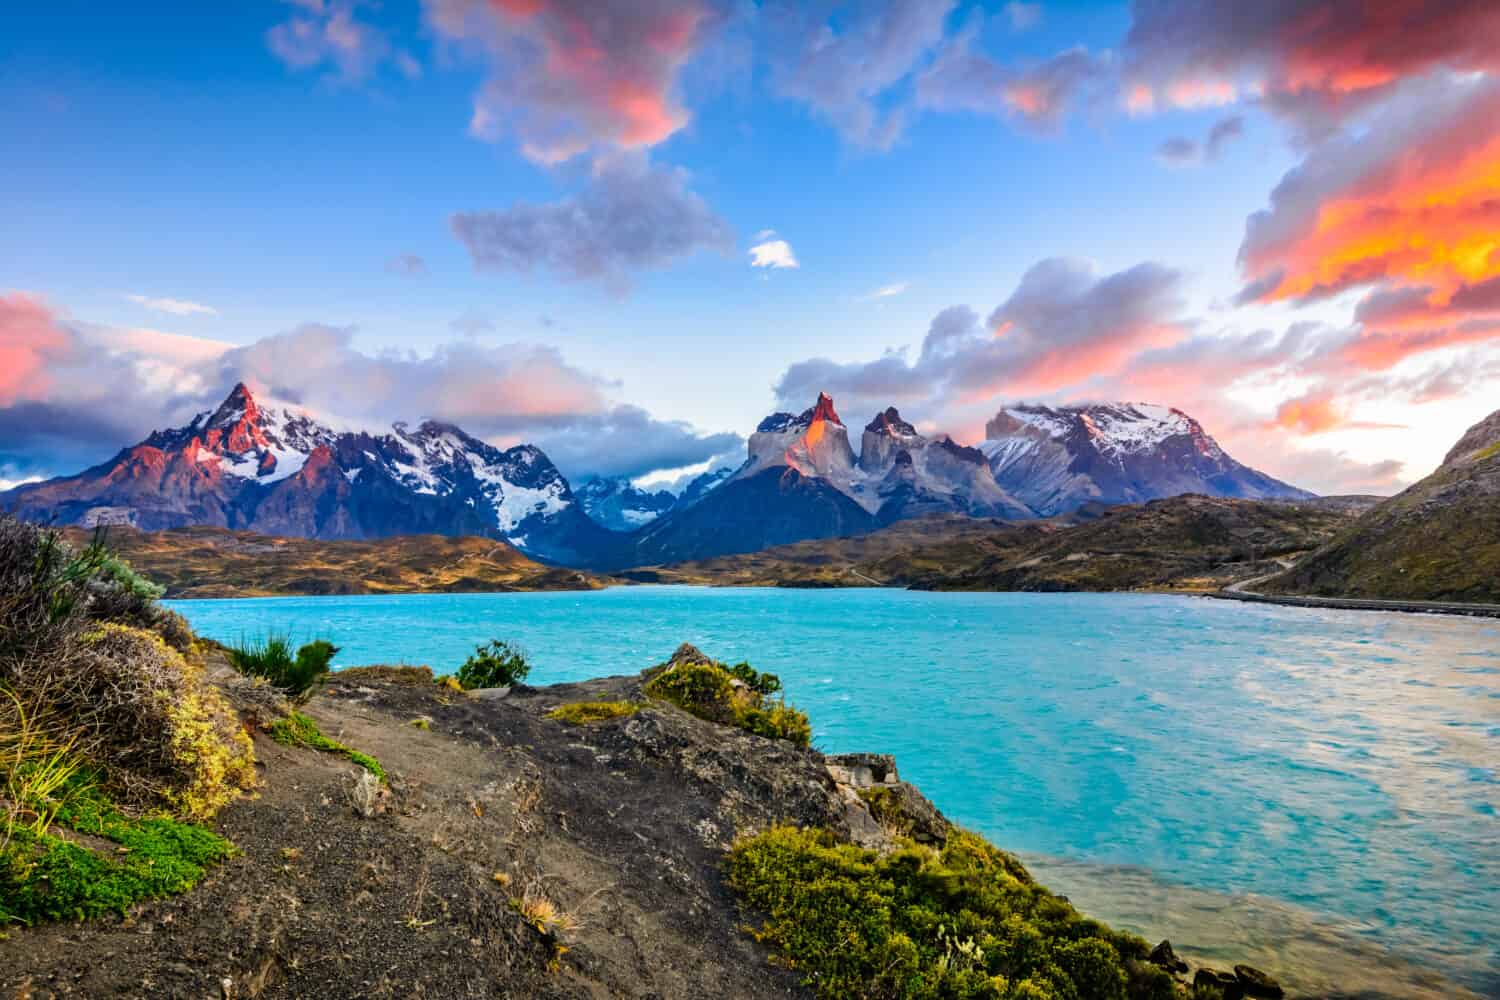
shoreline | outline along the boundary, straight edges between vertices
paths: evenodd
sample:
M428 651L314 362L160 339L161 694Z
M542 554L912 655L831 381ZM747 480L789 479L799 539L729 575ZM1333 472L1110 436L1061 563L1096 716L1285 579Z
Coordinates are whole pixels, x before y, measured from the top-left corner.
M1433 602L1427 601L1321 597L1290 595L1268 595L1246 590L1222 589L1218 591L1203 592L1200 596L1216 599L1294 607L1368 611L1381 611L1418 614L1435 614L1466 617L1500 619L1500 605L1466 604L1455 602Z

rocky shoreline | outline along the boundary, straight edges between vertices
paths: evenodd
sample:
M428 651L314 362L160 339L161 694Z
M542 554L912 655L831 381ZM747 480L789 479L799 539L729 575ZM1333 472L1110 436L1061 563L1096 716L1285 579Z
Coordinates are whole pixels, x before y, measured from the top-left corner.
M801 979L745 931L747 914L724 880L725 853L743 836L781 824L829 830L838 840L879 851L894 850L896 830L916 844L941 845L952 825L915 787L901 780L893 757L877 754L831 755L710 722L643 696L647 673L544 687L461 692L434 683L424 668L357 668L337 673L303 710L329 736L381 760L390 781L374 791L346 759L274 742L257 723L280 708L247 701L226 662L211 671L251 725L260 774L260 793L226 808L216 825L240 852L185 896L139 905L123 918L12 929L0 944L0 987L13 996L288 997L300 996L763 997L812 995ZM1149 959L1184 985L1213 982L1223 997L1283 995L1271 979L1247 967L1230 972L1189 966L1163 941ZM554 720L557 707L581 702L640 705L626 716L579 727ZM556 926L527 919L527 907L544 903L559 915ZM703 656L686 646L669 663Z

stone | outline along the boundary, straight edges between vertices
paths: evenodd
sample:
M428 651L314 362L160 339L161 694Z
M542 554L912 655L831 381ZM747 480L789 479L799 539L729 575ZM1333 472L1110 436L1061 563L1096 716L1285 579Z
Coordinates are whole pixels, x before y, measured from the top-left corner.
M1194 990L1214 990L1225 1000L1243 1000L1244 994L1243 986L1235 975L1210 968L1199 968L1193 979Z
M1148 955L1148 962L1174 973L1181 974L1188 972L1189 965L1177 956L1169 940L1162 940Z
M1284 990L1274 978L1253 967L1241 964L1234 967L1235 974L1245 994L1250 997L1277 1000L1285 995Z

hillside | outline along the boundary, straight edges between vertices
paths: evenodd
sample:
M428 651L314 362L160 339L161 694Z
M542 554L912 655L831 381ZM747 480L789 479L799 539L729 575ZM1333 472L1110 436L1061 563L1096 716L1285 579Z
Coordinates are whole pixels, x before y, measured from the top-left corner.
M1450 451L1436 472L1363 515L1328 543L1286 573L1257 587L1264 593L1384 599L1500 603L1500 414L1499 410L1471 428Z
M1240 500L1187 495L1136 506L1086 508L1064 518L1022 523L953 517L906 521L867 535L782 546L757 553L628 572L625 576L643 581L743 585L818 586L909 586L923 589L1070 591L1149 589L1212 590L1231 582L1278 570L1284 560L1322 545L1377 499L1353 497L1297 502Z
M603 585L598 578L580 571L546 566L530 559L502 541L475 536L411 535L363 541L326 541L296 537L267 536L206 526L151 533L118 526L108 530L107 543L149 579L166 587L168 597L238 597L304 594L357 594L591 589ZM69 528L65 533L71 543L82 545L92 537L91 532Z

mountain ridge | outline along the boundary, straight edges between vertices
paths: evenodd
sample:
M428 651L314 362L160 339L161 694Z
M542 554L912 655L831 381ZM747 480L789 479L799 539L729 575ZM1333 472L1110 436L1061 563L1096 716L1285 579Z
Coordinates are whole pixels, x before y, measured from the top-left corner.
M451 424L434 420L376 428L334 421L287 402L257 395L239 382L217 408L200 413L184 426L159 430L89 470L0 493L0 506L24 518L67 525L122 524L150 531L200 525L265 534L341 541L425 534L500 538L534 560L606 570L722 556L805 540L868 532L910 518L951 514L1018 521L1059 515L1092 504L1136 503L1187 493L1254 498L1305 498L1311 495L1234 461L1189 415L1170 407L1125 402L1077 407L1010 406L997 413L978 448L922 433L893 406L877 412L863 428L857 454L832 398L824 392L802 413L773 412L756 425L739 468L709 470L689 483L679 496L640 489L627 480L595 478L575 491L542 450L527 443L499 449Z
M1500 604L1500 413L1499 409L1471 427L1450 450L1439 468L1401 493L1375 506L1325 545L1288 570L1254 588L1268 594Z

